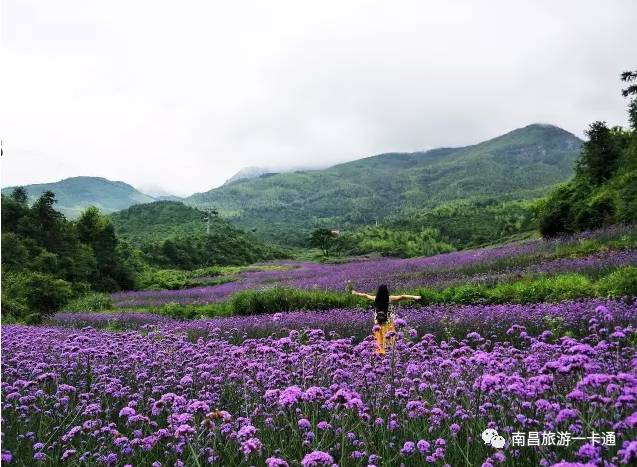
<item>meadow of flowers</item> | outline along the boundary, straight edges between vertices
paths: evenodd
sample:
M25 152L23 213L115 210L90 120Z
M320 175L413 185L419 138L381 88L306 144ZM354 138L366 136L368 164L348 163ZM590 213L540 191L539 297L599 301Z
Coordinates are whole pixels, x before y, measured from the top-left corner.
M623 234L603 231L555 241L532 241L408 260L377 258L337 264L282 262L273 267L244 270L231 282L182 290L120 292L112 296L117 311L57 313L40 326L2 325L2 463L16 465L197 466L207 465L284 466L550 466L637 465L637 303L629 297L621 300L591 299L554 303L404 307L397 310L395 345L383 356L377 355L372 336L373 310L360 308L302 311L206 319L176 320L159 314L120 310L174 303L187 305L222 302L239 290L281 286L303 289L343 290L349 286L368 291L385 282L394 290L462 284L488 284L532 275L579 272L595 277L621 266L637 264L637 250L630 244L617 248L580 248L579 242ZM534 432L549 440L537 446L516 446L516 434ZM503 446L487 445L480 436L486 428L496 430L503 438ZM550 434L560 434L561 442L551 441Z
M24 465L197 465L340 466L373 465L634 465L637 461L637 305L616 301L583 301L560 304L436 307L400 311L396 346L383 357L376 355L369 333L373 318L362 310L338 310L184 322L148 314L60 314L46 326L7 325L2 328L3 461ZM617 436L615 446L575 439L567 445L517 447L510 443L514 432L569 432L574 438L612 432ZM486 445L479 436L486 427L496 429L507 441L502 450ZM118 317L124 331L101 330Z
M527 264L516 264L515 259L540 254L555 248L555 242L532 241L476 250L469 250L428 257L405 259L381 258L336 264L309 263L288 261L279 263L282 268L274 270L256 270L239 274L235 281L213 286L196 287L181 290L141 291L128 291L113 294L113 304L120 308L162 305L168 303L191 304L205 304L224 301L234 293L242 290L276 286L282 286L303 289L316 289L342 291L349 285L357 289L372 291L381 283L385 283L393 290L410 289L418 287L442 287L461 284L486 284L509 280L530 274L553 274L563 272L577 272L602 274L620 266L637 264L637 249L605 250L578 257L562 257L536 262L532 256Z

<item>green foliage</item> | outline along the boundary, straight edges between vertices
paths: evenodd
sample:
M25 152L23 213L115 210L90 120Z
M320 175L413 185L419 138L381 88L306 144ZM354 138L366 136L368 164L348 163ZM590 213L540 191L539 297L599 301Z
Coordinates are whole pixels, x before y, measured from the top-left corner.
M437 289L421 289L416 292L422 297L421 301L425 304L439 304L514 303L555 302L593 296L595 292L591 280L582 274L560 274L553 276L545 276L534 278L526 278L518 281L498 283L494 286L478 285L464 285L436 290Z
M504 201L494 198L480 200L467 200L445 203L431 210L410 212L403 214L389 217L385 223L398 230L415 231L434 229L437 233L436 238L458 249L487 245L526 235L535 229L534 214L534 203L527 201Z
M242 291L234 294L227 303L228 310L234 315L255 315L295 310L319 310L357 306L362 304L361 300L349 294L319 290L302 290L279 287L265 289Z
M619 223L631 223L637 221L637 141L637 130L634 125L631 129L625 130L619 127L608 128L604 122L594 122L587 132L588 140L584 144L577 165L576 177L567 184L558 188L539 206L538 213L540 231L546 236L552 236L586 230ZM629 118L637 107L637 95L629 103ZM634 93L628 92L625 96L634 96Z
M637 297L637 267L633 266L628 266L623 268L618 269L602 279L597 284L597 291L599 295L612 298L633 297Z
M90 206L97 206L101 212L108 213L123 209L135 204L153 202L153 198L140 192L133 187L123 182L108 180L104 178L80 176L65 179L58 182L22 186L22 193L25 204L28 200L36 200L45 192L53 192L58 202L58 210L66 216L74 218L80 215L84 209ZM2 188L2 195L9 195L15 188Z
M229 222L214 216L210 220L210 233L206 234L206 224L204 220L206 213L173 201L162 201L142 205L138 205L111 215L111 219L118 234L141 249L147 262L159 268L192 270L198 268L226 265L241 265L287 256L280 248L264 244L255 237L232 226Z
M439 289L420 289L416 293L422 297L421 302L425 304L439 304L516 303L557 302L565 300L572 300L587 297L608 297L612 298L637 297L637 267L627 266L618 269L602 277L596 283L585 275L572 273L549 276L531 277L516 281L499 283L493 286L479 285L464 285Z
M440 240L440 235L438 231L431 228L427 228L420 231L398 230L383 226L363 227L348 236L343 240L351 245L347 251L350 254L363 254L376 252L386 256L402 257L429 256L447 252L454 251L454 247Z
M175 201L158 201L153 203L135 205L121 211L111 214L110 218L118 235L135 246L140 247L149 243L158 242L170 238L181 238L201 235L206 233L206 213ZM227 229L228 224L215 218L211 218L211 230L222 232Z
M121 259L118 255L117 248L118 241L113 226L108 218L101 215L98 209L94 207L88 207L81 215L75 224L79 241L91 248L95 257L97 265L94 276L89 280L97 290L107 291L122 288L131 289L134 285L134 279L130 270L123 265Z
M598 121L591 124L586 133L588 140L584 142L581 155L577 163L577 175L587 179L594 185L600 185L610 178L617 170L622 151L626 143L625 138L625 133L619 128L609 129L605 122Z
M1 307L2 313L2 319L5 324L7 317L9 322L14 322L21 318L25 317L29 314L29 310L27 306L17 301L13 298L8 298L4 289L2 295Z
M572 176L574 162L581 144L580 140L571 134L550 125L531 125L477 145L461 148L450 148L407 154L396 153L379 155L339 165L323 170L278 174L233 182L205 193L193 195L184 202L198 206L216 206L221 214L247 230L255 229L257 235L281 244L303 246L310 232L319 228L349 231L392 217L409 220L417 213L423 214L443 205L466 202L471 206L465 209L467 221L482 201L496 200L500 203L518 200L529 200L543 196L546 190ZM439 228L443 241L456 247L464 245L453 242L456 231L462 231L464 244L488 243L521 230L515 225L526 222L517 215L496 224L501 233L494 236L496 228L489 225L475 237L471 233L472 228L482 229L495 215L491 213L478 214L480 225L472 225L462 220L455 224L453 217L440 213L449 225L447 231L428 219L416 228L403 229L420 231L428 227Z
M130 288L134 285L134 272L129 266L130 259L121 251L110 221L94 208L90 208L75 222L69 221L54 207L56 200L53 192L46 192L29 207L24 191L18 188L9 196L2 195L2 287L3 303L9 304L3 314L9 313L20 319L26 319L27 313L48 314L57 310L73 297L86 293L91 290L108 291Z
M138 277L138 286L143 289L154 290L159 290L166 289L173 290L185 288L189 283L189 279L186 272L177 270L160 270L148 268Z
M315 229L311 234L309 240L309 246L320 249L323 253L324 256L329 256L330 252L335 248L338 242L338 234L329 229Z
M186 305L177 303L167 303L153 309L153 312L168 316L175 319L193 319L200 318L204 310L199 307L194 306L190 305Z
M64 311L74 311L78 312L95 311L103 311L112 309L112 302L110 294L98 293L88 293L90 294L83 295L72 300L64 306Z
M71 283L51 275L31 271L17 273L5 272L3 276L2 292L4 305L6 296L6 301L14 304L7 310L3 309L3 313L20 312L23 316L26 310L44 315L48 315L59 309L69 301L73 294Z

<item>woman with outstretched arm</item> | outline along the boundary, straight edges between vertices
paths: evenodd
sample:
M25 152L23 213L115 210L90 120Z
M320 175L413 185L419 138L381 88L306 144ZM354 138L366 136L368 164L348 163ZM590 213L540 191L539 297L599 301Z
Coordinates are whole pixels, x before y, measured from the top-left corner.
M356 296L362 297L374 302L375 314L375 324L373 332L376 342L376 353L380 355L384 355L387 347L393 345L393 338L387 338L387 333L391 332L395 332L394 319L390 304L404 300L418 300L422 297L415 295L390 295L387 285L380 285L375 296L353 290L351 293Z

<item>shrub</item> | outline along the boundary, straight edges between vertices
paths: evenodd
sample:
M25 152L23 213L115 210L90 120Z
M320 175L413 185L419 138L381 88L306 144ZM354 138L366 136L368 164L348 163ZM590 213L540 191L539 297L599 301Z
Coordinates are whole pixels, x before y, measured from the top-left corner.
M31 313L25 316L24 321L25 325L26 324L32 325L41 324L43 320L43 318L42 314L35 312L37 313Z
M3 281L3 294L5 294L5 298L20 304L30 311L44 315L52 314L60 309L70 300L73 295L72 285L66 281L47 274L35 272L25 272L23 273L9 274Z
M431 305L441 303L441 294L438 290L432 289L418 289L417 294L421 296L421 303L424 305Z
M586 276L579 274L561 274L555 276L524 279L516 282L507 282L498 284L493 287L488 287L484 285L474 285L470 284L439 289L421 289L416 292L422 297L421 302L426 305L431 304L460 304L493 303L499 304L506 303L530 303L537 302L570 300L594 295L595 291L592 283Z
M258 290L248 290L236 293L229 299L228 306L232 314L239 315L254 315L296 310L320 310L336 308L354 307L363 303L360 299L348 294L319 290L301 290L278 287Z
M93 293L84 295L72 300L64 307L65 311L99 311L112 309L112 301L110 295L102 293Z
M464 285L453 289L453 293L450 300L454 303L467 304L476 303L487 299L487 293L488 289L486 287L478 285Z
M139 284L142 289L157 290L167 289L174 290L185 288L189 282L187 273L178 270L162 269L147 269L139 275Z
M597 293L602 296L613 298L630 297L637 297L637 267L633 266L628 266L616 270L603 278L597 283Z
M223 272L223 268L219 266L210 266L208 267L200 268L189 271L189 277L199 277L203 276L212 277L221 275Z
M14 300L2 296L1 307L3 322L10 322L21 319L28 314L28 310L27 306Z
M578 274L564 274L550 277L542 277L534 279L529 279L511 283L504 283L496 285L493 289L488 292L488 298L491 303L529 303L547 301L558 301L574 299L592 295L592 287L589 279L582 275Z
M164 315L177 319L194 319L200 317L200 312L198 312L196 307L191 305L186 305L172 302L164 304L152 310L158 313Z

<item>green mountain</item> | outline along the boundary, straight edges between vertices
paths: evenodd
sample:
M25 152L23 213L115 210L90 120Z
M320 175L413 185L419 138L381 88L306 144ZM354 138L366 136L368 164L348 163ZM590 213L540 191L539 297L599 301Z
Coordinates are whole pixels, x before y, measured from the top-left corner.
M371 224L386 218L425 212L453 202L479 202L525 200L537 198L545 194L549 188L570 178L582 143L575 135L552 125L533 124L479 144L457 148L441 148L423 152L382 154L338 165L322 170L277 174L266 174L260 177L241 180L186 198L184 202L196 206L213 206L224 216L243 228L255 230L260 236L285 244L300 243L310 230L319 227L350 229Z
M177 201L157 201L150 203L134 205L126 209L113 213L109 216L118 236L137 246L151 242L170 238L202 235L206 233L206 213ZM235 229L226 221L217 217L211 217L211 229L220 231L229 230L239 231Z
M100 177L78 176L51 183L25 185L30 203L46 191L51 191L55 194L57 202L55 208L71 218L76 217L87 207L92 205L98 207L103 213L109 213L123 209L135 204L153 202L153 198L140 192L130 185L120 181L113 181ZM2 194L10 194L14 187L2 188Z
M240 264L249 264L254 262L284 257L282 250L265 244L254 236L235 227L227 221L211 213L209 222L207 213L175 201L159 201L151 203L134 205L124 210L114 213L109 216L118 236L141 249L150 263L160 267L188 269L217 265Z

